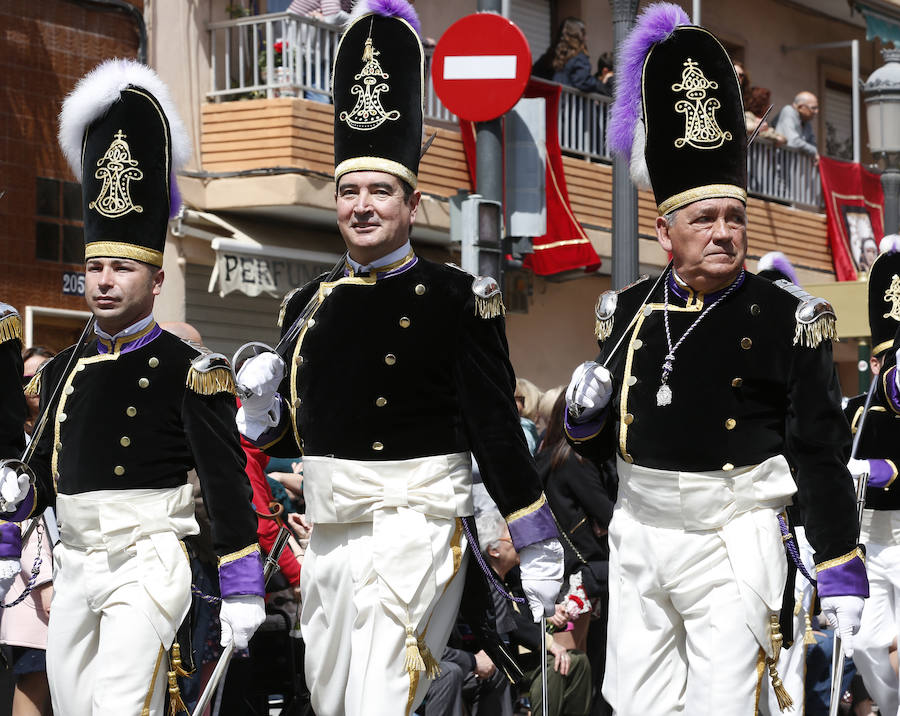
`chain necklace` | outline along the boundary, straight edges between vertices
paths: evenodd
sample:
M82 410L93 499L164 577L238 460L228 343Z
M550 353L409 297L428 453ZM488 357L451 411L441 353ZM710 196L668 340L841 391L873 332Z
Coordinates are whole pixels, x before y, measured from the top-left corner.
M716 301L709 305L692 323L673 347L669 322L669 283L668 279L664 281L664 317L665 331L668 351L663 363L661 379L661 383L656 395L657 406L662 407L672 403L672 391L668 384L668 379L674 368L675 352L706 315L728 297L742 282L745 270L741 269L739 276Z

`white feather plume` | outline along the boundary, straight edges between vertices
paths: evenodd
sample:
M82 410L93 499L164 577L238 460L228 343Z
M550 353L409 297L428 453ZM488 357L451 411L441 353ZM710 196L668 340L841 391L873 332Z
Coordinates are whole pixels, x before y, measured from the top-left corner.
M59 118L59 143L74 174L80 183L82 176L82 144L85 130L91 123L105 114L127 86L132 85L145 89L157 99L169 123L172 146L172 170L185 166L191 155L191 140L178 114L167 87L154 70L147 66L132 60L116 58L104 61L81 79L65 100Z
M651 189L651 181L645 155L646 135L643 120L639 119L635 126L629 170L632 181L638 188L647 189Z

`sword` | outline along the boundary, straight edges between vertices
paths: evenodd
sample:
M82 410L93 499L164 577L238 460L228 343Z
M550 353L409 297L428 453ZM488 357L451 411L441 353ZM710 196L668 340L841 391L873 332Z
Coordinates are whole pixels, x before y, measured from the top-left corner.
M542 716L548 716L548 668L547 661L546 644L542 644L541 649L542 653L541 666L542 710ZM541 634L542 640L546 640L546 616L542 613L540 622Z
M837 716L840 700L845 657L842 639L839 634L835 631L833 647L829 712L829 716ZM870 384L863 410L852 444L851 453L851 459L856 457L857 452L862 432L878 381L877 376L873 376L873 380ZM861 474L857 481L856 488L856 497L858 522L857 543L859 539L869 474Z
M253 349L253 356L258 355L264 352L273 352L279 355L286 363L288 359L287 353L288 348L307 324L318 305L317 296L313 295L299 315L281 338L274 348L262 342L256 341L250 341L240 346L233 355L232 364L236 372L240 361L247 350ZM349 252L345 252L339 260L332 268L323 282L329 283L335 280L344 268ZM247 398L253 393L238 383L237 388L240 398Z
M217 686L227 672L229 664L235 649L233 639L224 648L205 688L201 695L193 712L192 716L202 716L210 702ZM275 541L264 563L264 583L267 583L271 576L279 569L278 561L291 535L290 531L285 525L281 525Z

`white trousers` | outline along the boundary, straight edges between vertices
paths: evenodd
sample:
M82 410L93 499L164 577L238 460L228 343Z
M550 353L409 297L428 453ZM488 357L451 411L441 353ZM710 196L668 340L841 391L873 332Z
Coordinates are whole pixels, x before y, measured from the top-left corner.
M373 538L373 521L347 524L315 524L301 574L302 607L301 628L306 647L305 670L314 711L322 716L405 716L412 713L425 696L430 680L425 672L408 672L404 666L407 636L405 626L385 603L396 602L389 593L390 588L378 574L374 557L379 545ZM415 600L416 612L423 614L414 626L416 635L423 638L434 658L439 659L456 619L465 577L466 544L459 519L428 519L424 528L432 546L433 563L423 583L433 597L424 602Z
M796 575L794 595L795 607L793 622L793 644L790 648L782 650L777 663L777 670L786 690L794 702L794 707L791 713L798 714L804 713L807 645L804 641L806 635L807 617L811 612L814 587L799 571ZM759 710L762 716L780 716L781 712L770 679L764 678L762 683L763 693L759 702ZM804 527L795 526L795 537L801 558L810 574L814 574L815 566L813 549L805 537Z
M54 712L58 716L163 716L168 666L166 651L170 648L176 630L190 607L190 565L179 538L195 527L190 485L174 490L105 491L73 496L59 495L57 501L61 540L54 550L54 592L48 629L47 670Z
M760 691L770 617L779 608L787 569L777 521L777 505L787 504L795 487L784 458L774 458L757 467L734 470L732 474L668 472L619 463L620 494L609 529L610 561L610 602L606 671L602 692L619 716L669 716L683 713L692 716L755 716Z
M866 546L866 567L869 579L870 595L865 602L859 633L854 637L854 661L868 691L879 708L879 713L893 715L900 714L900 681L890 662L888 649L900 630L900 511L880 511L864 510L861 540Z

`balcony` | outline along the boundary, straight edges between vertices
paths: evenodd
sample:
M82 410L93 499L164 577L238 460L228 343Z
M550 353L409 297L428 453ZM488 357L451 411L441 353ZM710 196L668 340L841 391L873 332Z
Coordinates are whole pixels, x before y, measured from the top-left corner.
M323 22L286 13L274 13L209 24L211 61L207 102L202 108L201 157L204 171L213 174L298 172L315 174L325 181L331 175L333 150L329 77L340 29ZM751 255L758 256L770 250L784 250L799 266L823 273L832 272L817 168L807 155L758 140L750 148L748 160L750 200L747 204L751 228ZM610 98L562 87L558 119L559 136L570 200L575 214L588 231L608 233L612 225L612 192L611 161L605 139ZM419 188L436 198L445 198L471 186L456 119L438 100L428 74L425 89L425 115L428 134L436 133L436 139L421 163ZM656 211L651 193L639 191L639 232L644 239L654 238ZM434 223L434 227L446 231L445 218ZM599 246L602 255L609 255L604 245Z

